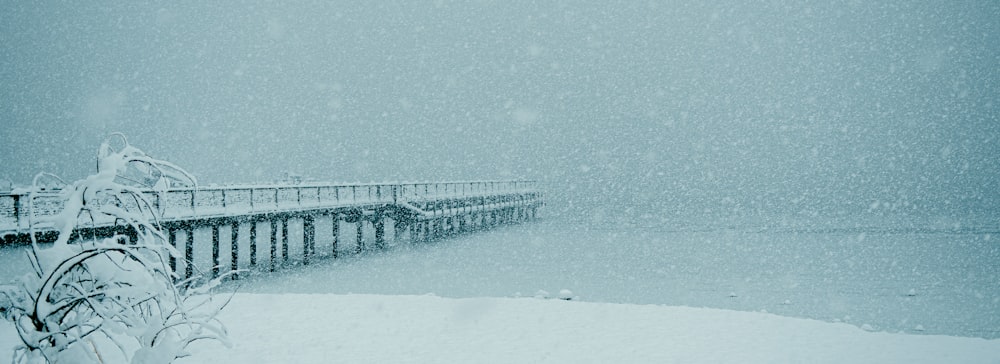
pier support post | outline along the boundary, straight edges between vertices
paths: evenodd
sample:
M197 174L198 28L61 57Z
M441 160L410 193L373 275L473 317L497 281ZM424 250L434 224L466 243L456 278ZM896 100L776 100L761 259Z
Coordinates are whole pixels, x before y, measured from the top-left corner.
M257 262L257 221L255 220L251 222L249 234L250 244L250 266L256 266Z
M281 222L282 246L282 261L287 263L289 259L289 248L288 225L288 218L284 218Z
M365 220L359 218L356 224L356 253L360 253L364 250L363 231L363 221Z
M270 271L273 272L276 270L277 260L277 220L273 219L270 222Z
M211 228L212 240L212 278L218 277L219 273L220 267L219 226L213 224Z
M194 256L193 258L194 246L194 228L192 224L188 224L185 232L186 234L185 257L185 279L191 278L194 273L193 268Z
M425 220L421 222L421 242L429 242L430 240L430 233L431 229L430 224L430 220Z
M336 259L338 254L338 245L339 229L340 221L338 218L337 214L333 214L332 219L332 246L331 250L333 259Z
M239 221L233 221L231 225L231 268L233 273L232 276L233 279L238 279L238 273L235 272L238 271L238 263L239 241Z
M377 249L385 249L385 226L384 219L379 213L375 218L374 224L375 234L375 244Z
M168 229L168 244L175 249L177 248L176 239L176 231L173 229ZM174 255L170 254L168 256L168 264L172 272L176 272L176 259Z
M392 236L391 240L395 246L395 244L399 242L398 241L400 237L400 231L401 229L405 229L405 225L401 225L399 221L395 219L392 219L393 223Z
M313 246L315 239L314 216L308 215L303 217L303 265L308 265L310 258L313 253Z

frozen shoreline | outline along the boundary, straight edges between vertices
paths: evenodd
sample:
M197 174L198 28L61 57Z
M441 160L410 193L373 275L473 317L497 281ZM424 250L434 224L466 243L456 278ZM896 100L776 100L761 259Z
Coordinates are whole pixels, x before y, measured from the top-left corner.
M199 342L190 347L193 356L176 362L189 364L206 363L287 362L305 363L348 362L383 362L406 363L443 362L725 362L766 363L804 362L819 363L939 363L943 362L994 363L1000 356L1000 340L867 332L854 326L750 312L651 305L632 305L519 298L477 298L453 299L431 296L338 295L330 294L242 294L237 294L220 318L227 324L234 346L231 350L213 342ZM0 357L6 357L15 337L8 322L0 324Z

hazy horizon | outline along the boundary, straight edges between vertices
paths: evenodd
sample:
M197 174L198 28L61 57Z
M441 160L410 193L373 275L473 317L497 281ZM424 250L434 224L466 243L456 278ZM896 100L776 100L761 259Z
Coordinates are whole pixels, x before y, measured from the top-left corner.
M679 213L734 212L848 213L872 209L919 214L998 213L1000 204L1000 4L986 1L881 3L772 1L763 3L601 2L320 2L278 3L6 3L0 6L0 150L1 178L27 184L37 172L52 172L72 181L92 172L97 145L110 132L124 132L138 148L187 168L205 183L272 181L288 170L322 181L409 181L526 178L546 183L552 199L571 205L649 206Z

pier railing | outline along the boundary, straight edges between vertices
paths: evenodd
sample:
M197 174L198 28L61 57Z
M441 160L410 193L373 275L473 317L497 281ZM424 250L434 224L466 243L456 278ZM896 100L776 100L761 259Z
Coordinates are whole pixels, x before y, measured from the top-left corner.
M453 182L335 184L245 185L214 186L191 188L176 188L161 192L146 190L144 195L155 210L160 211L163 220L168 221L208 217L295 211L352 206L365 206L442 201L452 199L467 199L475 197L496 197L538 192L537 181L457 181ZM45 230L47 226L41 222L62 210L63 201L60 190L43 190L0 193L0 235L27 233L33 221L36 229ZM113 224L113 221L102 221L98 218L87 222L97 225ZM135 200L118 203L135 204Z

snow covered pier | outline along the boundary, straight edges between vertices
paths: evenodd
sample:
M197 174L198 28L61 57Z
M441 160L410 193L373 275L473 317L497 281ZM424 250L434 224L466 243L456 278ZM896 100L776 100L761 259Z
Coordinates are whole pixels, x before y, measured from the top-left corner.
M146 191L147 198L162 215L160 221L172 245L185 253L184 261L170 261L176 270L184 269L185 277L194 276L195 262L205 257L195 257L196 247L196 231L210 232L212 275L218 275L221 267L229 266L234 270L258 265L258 258L268 259L269 269L273 270L293 258L303 264L318 256L336 257L345 252L359 253L366 250L385 248L387 226L396 239L408 238L412 242L421 242L535 218L539 207L543 205L542 195L535 181L473 181L469 182L360 184L245 185L172 189L164 193ZM0 246L30 242L30 225L34 225L40 241L54 241L58 234L42 219L61 211L62 199L58 191L38 191L31 195L26 192L0 194ZM81 215L76 234L83 237L119 234L134 236L134 231L113 221L93 221ZM317 221L329 220L327 240L322 252L317 246ZM341 238L348 229L353 230L354 242L347 242ZM290 238L297 237L298 254L290 250ZM221 232L229 232L229 247L222 242ZM269 243L267 254L257 251L261 243ZM373 232L374 241L367 241L364 236L366 230ZM263 230L270 237L262 242L258 230ZM296 232L290 234L289 223L295 224ZM223 261L223 250L228 250L229 257Z

